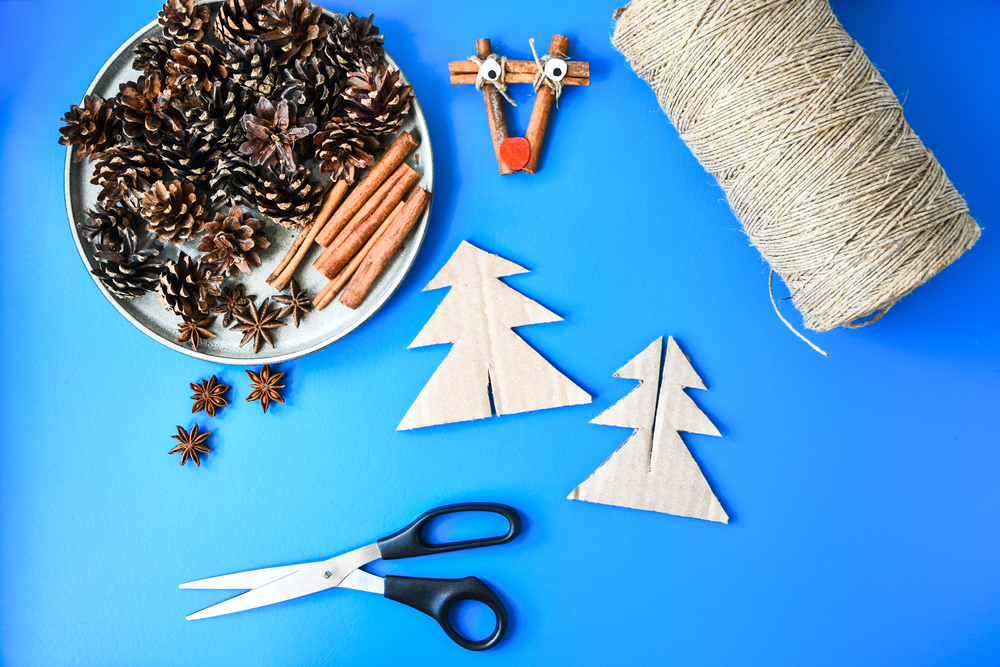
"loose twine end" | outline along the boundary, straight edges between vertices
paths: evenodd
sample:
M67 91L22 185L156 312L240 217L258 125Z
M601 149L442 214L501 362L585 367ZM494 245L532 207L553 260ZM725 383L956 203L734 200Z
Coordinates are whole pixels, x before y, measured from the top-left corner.
M826 357L830 355L809 340L792 326L780 312L776 303L773 292L773 279L774 271L772 268L769 275L769 292L772 304L776 313L780 319L796 336L809 345L812 349Z

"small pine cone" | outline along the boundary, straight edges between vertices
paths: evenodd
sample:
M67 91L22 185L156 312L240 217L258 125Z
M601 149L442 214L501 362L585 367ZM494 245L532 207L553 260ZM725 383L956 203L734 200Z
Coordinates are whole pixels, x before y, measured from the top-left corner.
M151 188L153 183L163 178L164 167L158 157L142 148L127 144L123 144L94 155L94 175L90 183L102 186L96 200L106 209L110 209L120 202L133 211L138 212L142 196Z
M73 158L76 163L96 152L102 151L114 145L120 137L121 125L114 113L114 102L109 102L97 95L86 95L83 101L83 107L72 105L69 112L60 120L67 124L59 129L61 136L58 143L66 146L77 145Z
M233 81L257 97L271 98L281 78L281 69L274 51L264 43L256 40L251 40L248 44L233 46L226 56L226 65Z
M226 215L216 213L215 220L206 224L205 233L197 249L207 254L202 256L201 261L214 264L222 275L251 274L252 269L261 266L259 251L265 250L270 246L270 242L262 232L263 222L248 215L237 205L233 205Z
M132 228L130 212L118 205L107 209L100 204L96 204L94 208L86 210L86 218L82 223L78 223L78 228L82 237L98 246L116 248L120 246L125 236L125 230Z
M373 24L374 14L365 19L360 18L352 12L338 20L329 34L324 50L325 56L345 71L354 71L362 69L367 65L380 62L384 54L383 36L379 34L379 28Z
M212 191L211 199L213 207L223 207L229 202L237 203L252 208L256 208L256 185L258 181L257 175L244 156L238 153L220 155L215 171L210 180L210 187Z
M294 230L310 222L321 204L323 187L318 183L310 180L310 171L300 164L294 174L263 172L257 187L257 206L259 211L285 227Z
M274 106L267 98L259 98L255 114L249 112L241 119L241 126L247 134L248 140L238 148L242 154L248 155L251 166L287 173L294 173L297 165L294 155L296 143L316 132L315 118L310 116L299 116L296 104L281 100Z
M374 162L373 151L378 148L379 141L342 118L335 118L325 123L313 139L316 148L315 157L322 172L331 172L332 181L344 181L348 186L354 183L356 169L365 169L371 167Z
M199 5L197 0L167 0L158 15L158 23L163 29L164 35L177 44L188 42L200 42L204 37L209 25L210 11L206 5Z
M177 180L167 183L161 180L153 184L152 188L146 192L141 201L141 213L146 222L147 229L158 237L162 242L180 245L203 229L207 213L204 207L206 196L195 192L195 186L188 182Z
M153 147L159 146L164 138L179 140L183 134L183 116L172 103L172 97L168 95L158 74L154 72L148 75L140 76L138 81L120 84L120 91L116 98L115 114L122 120L124 135L135 144L146 144Z
M322 123L331 118L340 107L341 77L336 67L314 57L307 60L296 60L293 69L289 68L284 69L282 82L279 91L280 98L293 103L301 110L309 109L313 112L305 114L317 117L317 123Z
M221 5L212 24L216 37L230 49L246 44L252 40L258 38L265 31L260 22L260 9L270 0L225 0Z
M197 135L176 143L170 143L164 142L161 146L160 154L164 164L172 170L174 174L194 183L208 181L214 172L221 151L207 140Z
M202 93L197 99L197 104L187 104L183 110L188 137L199 137L224 152L235 151L246 139L245 134L239 124L240 120L251 107L249 97L243 89L226 79L215 86L211 91Z
M322 8L307 0L273 0L262 7L260 19L261 25L267 30L259 38L280 50L278 62L284 64L295 58L306 59L314 55L324 46L330 27L323 19Z
M220 295L223 276L215 271L215 267L200 260L194 260L185 253L180 251L177 261L168 261L161 272L156 289L159 301L165 309L190 319L200 319L210 313L215 304L215 296Z
M166 84L173 96L209 91L221 81L228 77L228 71L224 63L224 58L215 48L207 44L201 44L192 41L180 45L170 51L170 57L164 65L166 72Z
M132 68L147 75L156 73L163 79L166 74L165 65L170 56L170 52L174 47L174 43L161 37L152 37L142 41L133 49L134 57Z
M412 96L412 86L404 85L398 68L388 72L385 63L380 63L376 66L368 65L361 71L349 74L343 94L345 115L354 123L376 136L391 135L399 131L409 110Z
M99 245L94 255L101 262L98 268L92 271L113 294L124 299L132 299L156 288L165 260L158 258L161 248L155 244L155 238L151 235L146 236L141 243L137 242L136 233L131 229L125 228L119 243L111 245Z

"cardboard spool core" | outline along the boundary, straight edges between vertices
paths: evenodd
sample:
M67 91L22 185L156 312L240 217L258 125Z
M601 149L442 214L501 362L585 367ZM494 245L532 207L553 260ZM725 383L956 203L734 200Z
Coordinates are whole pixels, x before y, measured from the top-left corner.
M530 144L526 138L522 137L510 137L503 141L500 147L500 156L504 163L510 168L516 171L522 170L529 160L531 152Z

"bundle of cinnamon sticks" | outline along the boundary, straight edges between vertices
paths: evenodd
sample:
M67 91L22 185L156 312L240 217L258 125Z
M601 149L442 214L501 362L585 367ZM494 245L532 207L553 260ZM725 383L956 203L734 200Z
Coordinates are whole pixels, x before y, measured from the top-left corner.
M343 288L340 303L352 309L358 307L422 214L430 199L430 193L416 184L420 176L403 161L419 144L409 132L403 132L363 179L347 194L348 187L342 182L330 184L322 208L312 223L300 231L287 255L268 279L268 284L279 290L285 288L314 241L327 248L312 265L331 281L312 300L317 309L324 309Z

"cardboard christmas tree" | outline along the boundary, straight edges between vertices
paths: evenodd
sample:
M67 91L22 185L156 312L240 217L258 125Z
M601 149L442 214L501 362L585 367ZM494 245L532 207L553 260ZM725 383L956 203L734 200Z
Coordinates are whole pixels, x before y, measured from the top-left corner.
M452 349L425 386L398 426L399 430L491 417L494 407L497 416L590 402L592 398L541 356L513 331L513 327L561 321L560 317L503 283L498 278L528 272L525 268L463 241L445 265L423 291L451 287L450 291L408 348L453 343Z
M594 419L590 423L634 428L634 434L585 481L570 494L568 498L728 523L728 517L678 432L720 436L719 431L685 392L684 388L707 389L673 338L669 338L665 362L661 364L663 343L662 336L615 373L616 377L640 380L639 386Z

